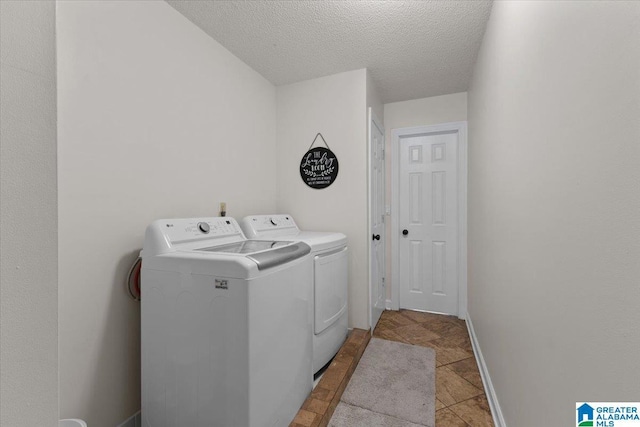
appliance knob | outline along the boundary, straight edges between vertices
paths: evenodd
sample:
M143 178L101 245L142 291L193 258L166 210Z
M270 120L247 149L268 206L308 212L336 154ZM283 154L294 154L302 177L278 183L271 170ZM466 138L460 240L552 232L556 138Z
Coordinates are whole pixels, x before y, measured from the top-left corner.
M210 232L210 227L208 223L204 222L200 222L199 224L198 222L198 227L201 232L206 234Z
M270 223L275 226L279 225L278 224L272 217L270 220Z
M404 229L402 232L402 234L405 236L409 234L407 233L409 233L407 229Z

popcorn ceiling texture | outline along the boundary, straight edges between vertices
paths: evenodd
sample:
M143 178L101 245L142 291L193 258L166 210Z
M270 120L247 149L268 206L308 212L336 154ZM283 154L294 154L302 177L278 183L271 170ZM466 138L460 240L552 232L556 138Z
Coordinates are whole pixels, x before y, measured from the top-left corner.
M421 98L466 91L491 8L492 1L416 1L406 2L384 1L281 1L257 2L231 1L217 2L170 0L169 4L275 85L282 85L367 67L384 103Z

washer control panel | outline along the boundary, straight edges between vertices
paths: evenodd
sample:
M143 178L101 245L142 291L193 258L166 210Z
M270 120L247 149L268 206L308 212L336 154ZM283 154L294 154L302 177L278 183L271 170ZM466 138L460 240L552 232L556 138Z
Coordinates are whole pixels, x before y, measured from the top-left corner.
M190 221L186 224L182 224L186 234L193 234L197 236L202 234L206 234L212 237L215 236L224 236L236 234L240 231L239 225L237 223L233 218L222 217L218 218L212 218Z
M238 223L232 217L217 217L213 218L175 219L163 220L161 224L164 233L172 242L204 238L226 237L240 234L242 233Z
M143 252L150 254L156 254L170 251L179 246L185 248L196 247L209 240L211 245L244 240L244 235L237 221L231 217L210 217L206 218L164 219L154 221L147 227Z

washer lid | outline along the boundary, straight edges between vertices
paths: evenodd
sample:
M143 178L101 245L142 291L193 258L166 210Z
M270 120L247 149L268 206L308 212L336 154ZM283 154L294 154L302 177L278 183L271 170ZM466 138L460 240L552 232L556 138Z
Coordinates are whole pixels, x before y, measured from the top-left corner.
M235 254L246 255L247 258L256 263L258 270L263 270L271 267L278 266L302 257L310 253L311 249L308 245L302 242L249 240L198 249L194 250L222 254Z
M291 241L276 241L254 240L246 240L232 243L197 249L196 250L209 252L230 253L247 254L257 252L289 245L291 245Z
M310 253L311 249L308 245L302 242L298 242L289 245L266 251L259 252L246 256L250 259L256 262L259 270L261 270L283 264L304 256Z

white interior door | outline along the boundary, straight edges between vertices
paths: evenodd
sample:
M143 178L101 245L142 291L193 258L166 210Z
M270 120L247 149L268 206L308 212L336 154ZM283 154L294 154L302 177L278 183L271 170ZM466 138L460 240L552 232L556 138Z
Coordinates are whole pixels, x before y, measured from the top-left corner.
M399 230L394 230L399 232L399 306L403 308L450 314L458 314L458 225L457 180L458 132L409 135L399 138Z
M384 133L383 129L369 108L370 162L370 175L369 179L370 187L370 231L371 235L370 256L370 322L373 331L385 306L386 297L385 280L385 186Z

